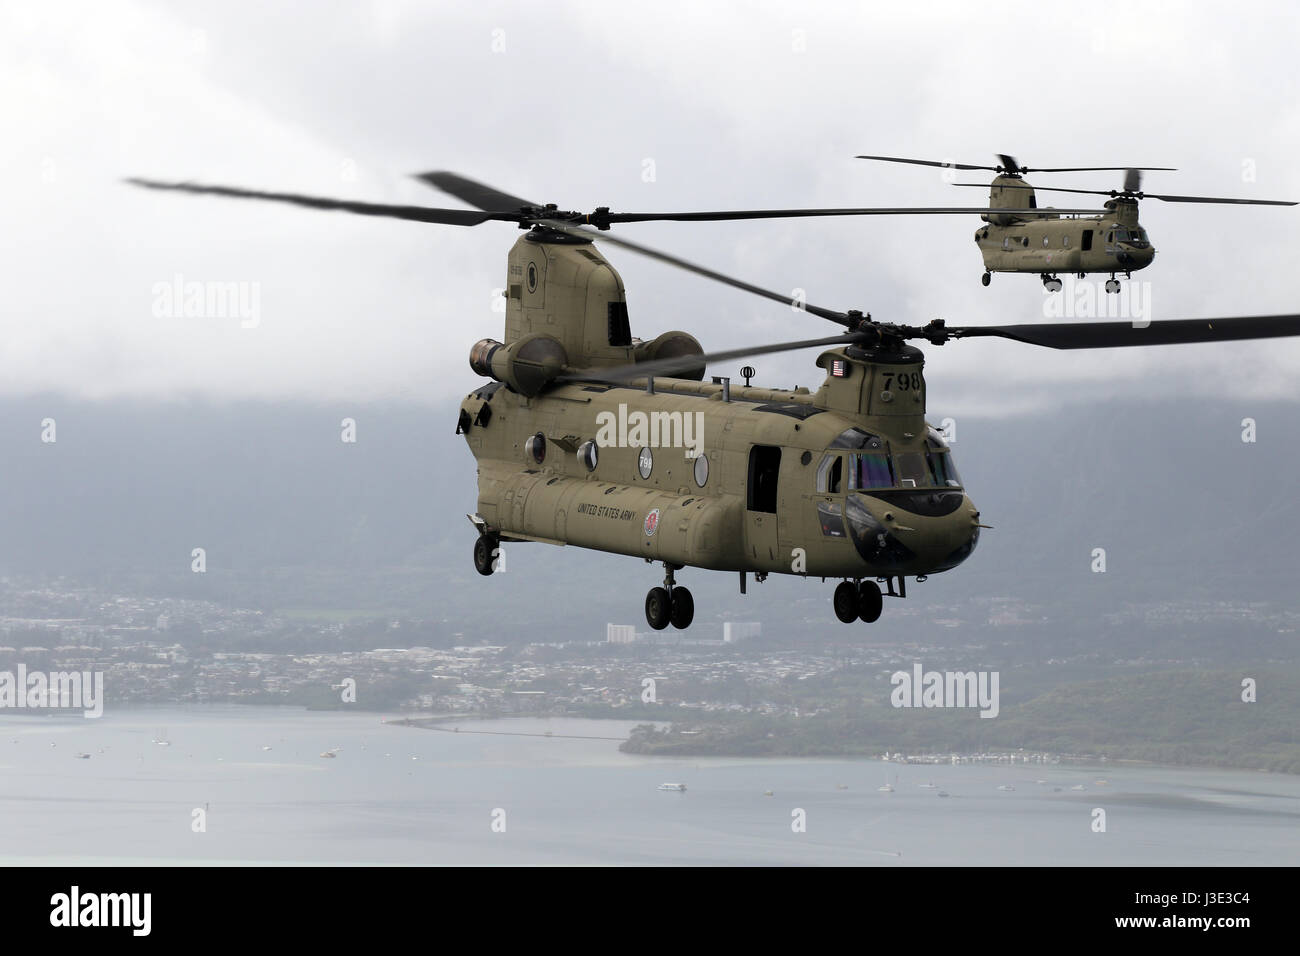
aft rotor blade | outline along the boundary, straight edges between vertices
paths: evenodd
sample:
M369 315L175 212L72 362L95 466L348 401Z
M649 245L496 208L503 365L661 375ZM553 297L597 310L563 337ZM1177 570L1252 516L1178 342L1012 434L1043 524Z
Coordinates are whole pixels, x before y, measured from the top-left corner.
M1042 172L1111 171L1123 171L1129 169L1168 171L1177 171L1173 168L1163 167L1143 167L1129 166L1107 167L1061 167L1041 168L1020 166L1011 156L1003 156L1003 165L989 166L894 157L861 155L854 158L870 160L922 165L940 168L948 168L966 170L984 170L996 172L1010 171L1019 173Z
M718 362L808 348L846 345L875 340L869 333L844 333L836 336L745 347L700 355L687 355L604 368L596 367L570 372L558 378L562 381L588 381L592 380L616 382L659 375L667 377L676 372L683 372Z
M1001 337L1033 345L1065 350L1122 347L1138 347L1257 339L1300 335L1300 315L1277 315L1271 316L1196 319L1153 322L1143 328L1128 322L1076 323L947 328L950 338Z
M599 216L599 224L656 221L717 221L848 216L897 215L985 215L993 213L1028 215L1040 212L1034 209L997 209L982 207L869 207L865 208L831 208L744 210L660 213L608 213ZM1059 212L1099 214L1104 210L1084 209L1068 209Z
M516 210L539 207L538 203L509 194L495 188L452 172L444 171L434 171L418 174L414 178L451 195L481 210L489 211Z
M1129 197L1136 199L1154 199L1170 202L1261 205L1276 206L1295 206L1298 202L1216 197L1185 196L1144 192L1127 192L1120 190L1091 190L1056 187L1031 187L1039 190L1079 194L1088 194L1110 196L1114 198ZM1012 186L1003 188L1032 188L1026 187ZM960 185L978 185L976 184L956 184Z
M984 165L975 165L952 162L945 162L907 158L867 155L859 155L854 158L876 161L884 161L898 163L920 165L942 168L949 168L965 170L984 170L998 172L1003 168Z
M490 220L520 221L521 217L516 213L501 213L350 201L288 193L268 192L221 186L212 186L186 182L169 183L129 177L126 182L149 189L168 190L235 198L265 200L324 210L341 211L362 215L404 220L465 226L474 226Z
M789 295L775 292L637 243L605 233L568 225L557 221L541 220L538 224L543 227L575 236L618 246L655 260L789 306L848 327L854 326L853 317L843 312L823 308L802 302Z

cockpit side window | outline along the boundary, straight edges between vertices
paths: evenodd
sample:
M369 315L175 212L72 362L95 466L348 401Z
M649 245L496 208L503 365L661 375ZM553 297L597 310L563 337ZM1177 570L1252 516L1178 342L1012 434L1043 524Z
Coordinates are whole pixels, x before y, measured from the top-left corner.
M961 479L952 461L951 454L946 451L931 451L927 453L930 466L934 476L935 484L940 487L961 487Z
M843 432L831 442L831 448L848 448L853 449L866 448L871 441L880 442L877 437L868 433L861 429L854 427Z
M841 455L826 454L823 458L817 470L816 484L818 493L839 494L842 489L843 459Z

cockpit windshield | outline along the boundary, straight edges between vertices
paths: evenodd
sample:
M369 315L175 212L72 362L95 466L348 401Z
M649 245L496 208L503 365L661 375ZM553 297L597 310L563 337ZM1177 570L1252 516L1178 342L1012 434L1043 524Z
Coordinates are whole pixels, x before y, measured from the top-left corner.
M949 449L941 434L933 428L929 428L924 450L891 453L888 443L878 437L855 427L840 435L830 447L858 449L848 454L848 490L866 490L892 488L961 488L961 479L953 463ZM821 470L834 469L831 474L837 474L839 455L829 457L823 460ZM826 490L831 483L824 474L818 474L818 490Z
M855 454L851 456L850 487L858 489L886 488L895 486L893 469L888 455L882 451Z
M1148 244L1148 238L1144 229L1139 228L1135 228L1131 230L1126 228L1117 228L1115 232L1115 241L1127 243L1135 246L1142 247Z

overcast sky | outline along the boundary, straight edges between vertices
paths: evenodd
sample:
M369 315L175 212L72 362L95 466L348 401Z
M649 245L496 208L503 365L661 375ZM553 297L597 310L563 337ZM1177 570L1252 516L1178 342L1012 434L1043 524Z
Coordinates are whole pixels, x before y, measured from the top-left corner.
M447 168L560 207L648 211L761 206L983 204L986 193L949 187L938 170L855 161L860 152L990 163L1003 151L1031 166L1141 164L1179 167L1145 180L1157 192L1300 199L1300 106L1296 62L1300 26L1290 4L780 4L446 3L4 2L0 2L0 276L0 391L21 394L449 402L477 385L466 360L472 342L503 332L492 303L516 229L500 222L465 228L377 220L263 204L146 192L119 183L130 174L394 202L459 205L409 178L413 172ZM782 291L805 288L810 302L912 323L1048 322L1036 277L999 275L984 289L972 217L745 223L624 225L621 234ZM971 341L928 350L932 412L1016 410L1103 394L1300 397L1300 342L1059 354L1014 343ZM1295 312L1300 210L1147 203L1141 217L1159 252L1146 272L1154 319ZM711 350L833 332L824 322L606 247L626 283L635 335L685 327ZM238 281L258 290L259 321L155 315L157 285L182 281ZM761 383L816 385L815 352L756 359ZM1036 185L1118 186L1119 172L1030 177Z

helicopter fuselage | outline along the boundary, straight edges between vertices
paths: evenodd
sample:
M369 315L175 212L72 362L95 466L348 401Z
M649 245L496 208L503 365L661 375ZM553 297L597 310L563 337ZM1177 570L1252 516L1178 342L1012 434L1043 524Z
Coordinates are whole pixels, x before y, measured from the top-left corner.
M1152 264L1155 251L1146 232L1138 222L1138 203L1132 199L1116 198L1105 203L1109 215L1092 217L1062 216L1048 208L1033 216L993 213L982 215L987 224L976 230L974 237L982 256L986 272L1034 273L1042 275L1104 273L1131 273ZM1019 177L999 176L990 187L990 208L1037 208L1034 190Z
M468 446L478 461L478 516L486 531L500 538L572 545L685 567L853 578L928 575L955 567L972 552L979 538L979 516L957 477L946 441L924 421L925 391L920 351L905 345L899 353L880 355L852 347L825 352L818 361L828 372L825 385L814 393L662 378L624 384L564 384L529 399L499 382L475 390L461 404L461 421Z

